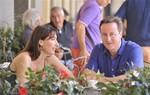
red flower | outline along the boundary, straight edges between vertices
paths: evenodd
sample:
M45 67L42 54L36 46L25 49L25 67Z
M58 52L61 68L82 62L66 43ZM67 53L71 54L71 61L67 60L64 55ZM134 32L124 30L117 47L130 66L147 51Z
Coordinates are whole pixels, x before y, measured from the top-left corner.
M58 95L64 95L64 92L63 91L57 94Z
M41 75L42 77L46 77L48 75L46 73L42 73Z
M129 87L129 83L126 83L125 86L127 89Z
M60 75L61 78L68 78L68 74L63 70L61 70Z
M20 87L18 91L20 95L28 95L28 89L24 87Z

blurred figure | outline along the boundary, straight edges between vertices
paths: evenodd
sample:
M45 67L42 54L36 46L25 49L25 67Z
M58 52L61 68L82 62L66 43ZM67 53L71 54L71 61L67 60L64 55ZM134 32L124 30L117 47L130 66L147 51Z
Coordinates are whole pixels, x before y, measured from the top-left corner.
M106 7L111 1L112 0L85 0L84 4L81 7L77 15L76 25L75 27L75 31L73 35L73 39L72 50L72 55L75 60L76 58L86 56L86 58L89 57L92 50L95 45L101 42L99 27L100 22L102 18L102 7ZM83 59L79 61L81 62L77 62L73 64L75 64L81 69L83 65L85 65L87 61L87 59ZM78 68L74 68L74 75L77 76L78 74Z
M20 44L21 47L24 48L28 41L31 35L33 30L39 25L41 25L41 20L42 22L41 17L41 16L39 12L39 11L33 8L31 9L29 9L24 12L22 19L22 23L24 27L24 28L21 39Z
M73 27L71 23L65 20L65 15L63 9L60 7L56 7L58 6L54 7L51 9L50 18L51 22L46 25L50 25L59 30L57 31L59 32L58 35L57 40L60 45L60 49L62 50L57 50L57 54L59 54L59 51L61 54L63 49L64 54L62 60L62 62L63 60L65 65L66 65L71 62L72 58L70 50L72 42L73 31Z
M126 32L126 36L125 40L130 40L138 44L142 47L144 56L144 61L148 63L150 63L150 26L149 28L150 22L150 0L126 0L119 9L118 11L115 15L123 19L124 21L124 18L127 22Z

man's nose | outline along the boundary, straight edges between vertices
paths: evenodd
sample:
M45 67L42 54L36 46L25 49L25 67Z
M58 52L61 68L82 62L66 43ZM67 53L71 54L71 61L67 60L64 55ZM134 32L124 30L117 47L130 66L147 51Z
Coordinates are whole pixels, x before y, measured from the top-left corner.
M106 37L107 41L109 41L111 40L111 36L107 35L107 39Z
M56 17L56 22L59 22L59 17Z

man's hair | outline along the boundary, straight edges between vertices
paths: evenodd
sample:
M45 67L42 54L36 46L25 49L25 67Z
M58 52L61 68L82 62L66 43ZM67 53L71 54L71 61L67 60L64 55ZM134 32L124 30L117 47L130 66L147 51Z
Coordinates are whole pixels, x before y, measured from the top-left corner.
M54 7L52 7L51 10L51 15L52 13L53 12L60 11L64 17L65 15L63 9L63 8L56 6Z
M108 16L104 18L101 22L99 28L100 29L103 24L110 23L116 23L118 28L118 31L121 32L123 28L122 22L120 18L116 16Z

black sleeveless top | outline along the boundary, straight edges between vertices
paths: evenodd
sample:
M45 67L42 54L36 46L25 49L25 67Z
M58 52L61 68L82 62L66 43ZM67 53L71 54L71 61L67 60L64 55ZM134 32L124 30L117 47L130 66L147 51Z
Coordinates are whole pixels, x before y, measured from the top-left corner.
M16 81L15 83L16 78L16 74L14 74L8 77L4 77L3 81L4 80L7 80L11 85L13 88L16 84ZM11 71L12 73L16 73L10 69L10 63L9 65L6 69L6 71Z
M14 74L8 77L4 77L3 80L7 80L11 85L13 88L16 84L16 81L15 80L17 79L16 74ZM11 62L8 67L7 66L6 71L11 71L13 73L15 73L15 71L13 71L10 69ZM46 65L44 61L44 68L42 69L44 69Z

